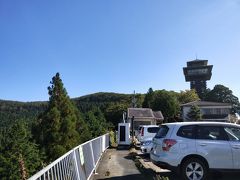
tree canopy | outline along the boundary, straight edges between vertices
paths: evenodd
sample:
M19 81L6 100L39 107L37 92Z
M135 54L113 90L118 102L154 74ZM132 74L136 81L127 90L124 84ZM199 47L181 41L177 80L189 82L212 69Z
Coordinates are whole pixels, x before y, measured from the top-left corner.
M97 137L101 135L103 135L103 133L106 133L108 129L107 129L109 125L108 124L105 119L104 115L100 109L97 107L86 113L84 118L88 123L90 132L92 137Z
M181 91L180 92L178 95L178 100L180 104L184 104L190 102L199 100L199 99L198 95L194 89L193 90L189 90Z
M179 103L176 96L176 93L170 91L162 90L156 90L158 91L154 91L153 99L150 105L151 108L155 111L156 111L160 110L162 113L165 119L167 119L174 118L179 112Z
M203 100L217 102L227 103L231 103L233 105L233 109L235 113L240 107L239 101L237 97L233 95L233 93L229 88L222 85L215 85L213 89L209 92L207 93L205 99Z
M7 128L0 128L0 179L4 180L5 179L21 179L24 177L26 178L34 174L38 170L42 167L42 156L39 151L38 146L33 142L31 142L32 137L30 131L27 126L26 122L23 120L19 120Z

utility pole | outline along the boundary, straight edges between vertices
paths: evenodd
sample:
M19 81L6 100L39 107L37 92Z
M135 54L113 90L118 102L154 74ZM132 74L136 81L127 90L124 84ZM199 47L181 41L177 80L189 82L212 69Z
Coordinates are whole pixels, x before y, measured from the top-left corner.
M134 143L134 116L132 116L131 121L131 125L132 139L132 143ZM132 108L136 108L137 106L137 99L135 97L135 89L134 92L132 99Z
M132 99L132 108L136 108L137 107L137 103L136 105L137 102L137 99L135 97L135 89L134 92Z
M134 120L134 116L132 116L131 121L132 126L131 127L132 131L131 129L132 133L132 143L134 143L134 130L133 126Z

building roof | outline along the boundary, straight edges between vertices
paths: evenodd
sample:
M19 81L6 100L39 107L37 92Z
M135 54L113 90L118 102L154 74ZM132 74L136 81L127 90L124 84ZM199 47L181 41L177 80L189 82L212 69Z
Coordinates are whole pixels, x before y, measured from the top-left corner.
M232 106L232 104L228 103L213 102L207 101L202 101L198 100L200 101L195 101L180 105L182 106L186 106L184 107L196 105L200 107L203 106L229 106L230 109Z
M154 116L156 119L160 119L163 120L164 118L161 112L162 111L153 111Z
M132 118L134 115L134 118L150 118L154 119L163 120L164 118L161 112L162 111L152 111L152 109L148 108L128 108L128 112L127 114L128 118Z

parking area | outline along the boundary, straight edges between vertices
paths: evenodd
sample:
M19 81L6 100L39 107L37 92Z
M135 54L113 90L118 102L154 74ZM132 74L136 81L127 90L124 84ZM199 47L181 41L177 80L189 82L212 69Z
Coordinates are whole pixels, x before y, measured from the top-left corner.
M167 169L163 169L153 164L150 160L150 155L142 154L140 150L136 148L126 149L122 149L118 147L117 149L113 148L114 149L108 149L104 154L100 161L99 165L95 173L91 179L94 180L103 180L101 179L118 180L158 180L164 177L169 180L181 180L180 176L174 173ZM240 173L211 173L208 180L240 180Z
M137 147L136 152L136 153L139 159L139 162L142 163L142 166L147 169L150 168L152 169L152 171L159 175L161 176L159 177L166 177L170 180L178 180L181 178L175 173L174 173L167 169L163 169L157 166L152 163L148 154L143 154ZM240 178L240 172L232 172L220 173L214 172L209 174L209 180L239 180Z

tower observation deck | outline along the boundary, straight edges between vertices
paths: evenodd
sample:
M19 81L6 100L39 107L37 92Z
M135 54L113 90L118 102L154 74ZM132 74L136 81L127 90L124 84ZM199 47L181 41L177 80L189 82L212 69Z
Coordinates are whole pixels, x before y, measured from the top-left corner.
M189 61L187 63L187 67L184 67L183 70L185 76L185 80L186 82L190 82L190 87L191 89L195 89L200 98L201 98L207 87L207 85L206 81L211 79L213 65L208 65L208 60L203 60L195 59L197 60Z

